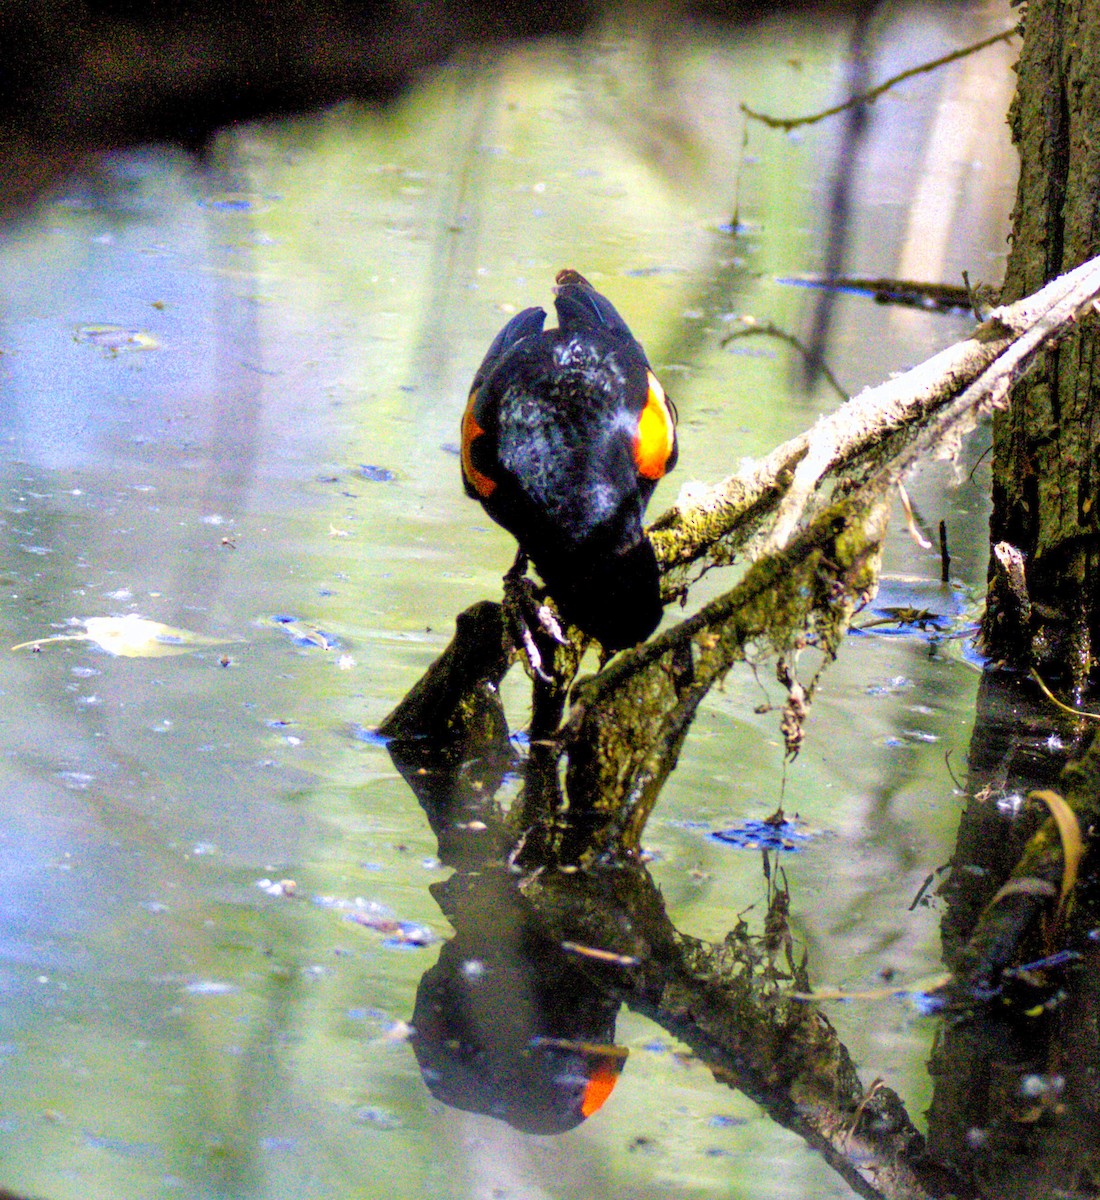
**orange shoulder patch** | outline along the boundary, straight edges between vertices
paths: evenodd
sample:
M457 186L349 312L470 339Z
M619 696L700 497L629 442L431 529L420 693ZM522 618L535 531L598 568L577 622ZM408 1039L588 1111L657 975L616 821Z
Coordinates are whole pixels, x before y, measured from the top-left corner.
M674 411L660 383L651 371L646 373L649 383L647 402L640 417L634 453L635 463L640 474L647 479L657 480L663 477L675 446L675 424Z
M470 395L461 423L460 444L460 458L463 477L479 496L486 499L496 489L496 483L477 469L472 462L472 448L475 441L484 434L483 428L478 424L474 412L474 405L477 392L473 391Z

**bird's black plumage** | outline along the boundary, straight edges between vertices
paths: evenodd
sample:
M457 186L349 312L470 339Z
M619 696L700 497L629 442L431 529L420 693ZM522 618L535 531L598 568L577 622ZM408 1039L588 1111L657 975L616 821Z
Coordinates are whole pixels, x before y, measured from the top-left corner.
M529 307L512 318L494 340L474 379L462 425L462 470L466 493L479 500L493 519L513 533L542 576L565 618L613 650L634 644L651 634L661 616L657 562L642 525L645 507L658 481L676 462L675 410L653 373L642 348L614 307L575 271L558 274L555 301L559 328L544 330L545 311Z

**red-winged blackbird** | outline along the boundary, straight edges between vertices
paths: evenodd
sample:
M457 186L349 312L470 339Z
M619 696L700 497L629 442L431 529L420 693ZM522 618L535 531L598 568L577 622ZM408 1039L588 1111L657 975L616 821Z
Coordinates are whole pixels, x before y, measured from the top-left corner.
M636 644L653 632L661 617L658 566L642 525L644 510L657 481L676 464L676 412L649 365L644 351L614 307L573 269L557 274L555 295L558 329L544 330L545 310L531 307L517 314L496 336L474 379L461 427L462 476L467 495L480 500L490 517L512 533L538 570L565 619L613 651Z

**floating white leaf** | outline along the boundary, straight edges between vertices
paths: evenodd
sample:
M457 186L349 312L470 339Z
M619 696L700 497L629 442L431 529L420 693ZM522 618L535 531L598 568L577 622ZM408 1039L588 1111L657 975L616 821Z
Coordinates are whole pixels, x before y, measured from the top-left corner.
M92 617L79 622L85 627L83 632L36 639L13 646L13 650L28 648L36 650L50 643L78 641L91 641L112 655L126 657L154 657L186 653L198 647L223 644L227 639L213 638L144 618L136 614L128 614L123 617Z

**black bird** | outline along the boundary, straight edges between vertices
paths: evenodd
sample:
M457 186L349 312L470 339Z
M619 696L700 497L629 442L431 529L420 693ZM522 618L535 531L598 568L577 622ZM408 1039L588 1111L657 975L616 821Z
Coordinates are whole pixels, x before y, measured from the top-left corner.
M649 365L644 351L614 307L574 270L563 270L556 276L555 303L559 328L544 330L545 310L536 307L520 311L496 336L474 379L461 427L461 464L466 493L481 502L490 517L512 533L537 569L565 619L612 651L636 644L653 632L662 615L657 560L642 525L644 510L658 480L676 464L676 411Z

